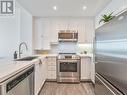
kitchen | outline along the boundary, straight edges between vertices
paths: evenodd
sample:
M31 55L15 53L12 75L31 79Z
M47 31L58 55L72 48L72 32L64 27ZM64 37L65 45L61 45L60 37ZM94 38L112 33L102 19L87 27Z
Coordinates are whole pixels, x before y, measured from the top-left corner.
M112 92L109 85L108 90L97 84L99 79L101 83L107 85L109 83L101 81L109 78L104 78L99 75L104 75L103 70L108 73L105 69L102 70L100 69L102 65L98 65L100 61L105 59L102 51L106 45L98 43L98 40L103 42L104 38L106 40L107 34L100 33L100 31L108 31L108 24L110 27L110 23L100 23L101 15L108 13L113 13L116 17L110 22L116 25L112 22L118 18L121 20L125 18L120 15L126 15L127 4L126 0L98 0L94 1L88 0L85 1L81 0L70 0L60 1L56 0L52 1L36 0L38 1L30 0L15 0L10 0L13 1L14 7L13 15L11 14L6 15L1 13L0 18L0 45L1 43L0 52L0 95L96 95L126 95L126 90L122 90L119 91L117 86L115 86L118 91L114 90L112 86L113 91ZM95 76L95 63L96 65L96 79ZM108 93L109 89L113 94ZM100 51L101 53L101 60L100 57ZM107 27L107 30L104 28ZM109 37L113 37L108 35Z

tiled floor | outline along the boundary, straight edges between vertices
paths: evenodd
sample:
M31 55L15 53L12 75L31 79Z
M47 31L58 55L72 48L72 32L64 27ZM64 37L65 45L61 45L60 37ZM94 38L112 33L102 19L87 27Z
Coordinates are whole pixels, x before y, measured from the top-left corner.
M95 95L94 92L94 88L92 84L91 83L87 83L73 84L62 84L54 82L46 82L42 90L39 95Z

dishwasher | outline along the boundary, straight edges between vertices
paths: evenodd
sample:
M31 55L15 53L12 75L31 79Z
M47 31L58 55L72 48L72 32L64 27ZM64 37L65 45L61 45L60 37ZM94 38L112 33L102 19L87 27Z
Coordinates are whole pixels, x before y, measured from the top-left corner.
M15 75L1 83L0 84L0 95L34 95L34 65L33 65L28 68Z

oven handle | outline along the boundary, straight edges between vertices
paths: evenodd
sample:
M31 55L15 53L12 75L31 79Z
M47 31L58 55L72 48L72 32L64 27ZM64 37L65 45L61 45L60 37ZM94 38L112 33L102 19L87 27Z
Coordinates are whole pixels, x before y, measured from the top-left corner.
M71 63L76 62L77 63L81 61L79 60L58 60L58 63L64 62L68 62L66 63L70 62Z

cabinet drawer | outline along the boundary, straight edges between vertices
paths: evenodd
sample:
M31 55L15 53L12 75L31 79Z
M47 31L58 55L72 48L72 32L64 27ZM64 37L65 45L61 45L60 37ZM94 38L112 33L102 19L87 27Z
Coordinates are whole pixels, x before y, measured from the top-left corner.
M48 71L48 79L56 79L56 71Z
M48 66L48 71L56 71L56 66Z

